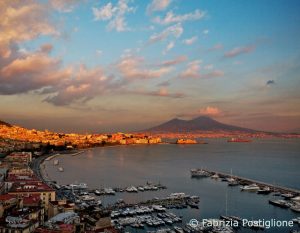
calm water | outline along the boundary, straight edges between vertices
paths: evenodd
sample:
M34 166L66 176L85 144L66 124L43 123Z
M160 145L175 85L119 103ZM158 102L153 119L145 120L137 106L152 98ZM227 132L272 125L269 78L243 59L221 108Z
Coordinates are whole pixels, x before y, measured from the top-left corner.
M293 188L300 189L300 140L257 140L251 143L228 143L223 139L211 139L207 145L168 145L123 146L96 148L76 156L65 155L58 157L60 165L64 167L64 173L58 172L52 161L46 162L46 171L51 179L55 180L60 184L67 184L77 182L86 182L91 188L110 187L123 187L131 185L141 185L149 181L160 182L168 187L168 189L156 192L147 192L135 194L121 193L113 197L101 197L105 204L121 198L128 202L135 202L156 197L164 197L173 192L183 192L187 194L200 196L200 204L199 209L172 210L183 216L186 223L192 218L200 219L205 218L216 218L221 214L225 214L225 204L227 195L228 209L228 214L250 219L267 219L288 220L300 216L291 211L269 205L268 200L273 196L256 195L255 193L241 192L239 187L228 187L226 182L216 181L209 178L201 179L190 179L190 168L204 168L228 173L232 170L232 174ZM289 232L290 229L272 228L264 232ZM248 232L244 230L238 232Z

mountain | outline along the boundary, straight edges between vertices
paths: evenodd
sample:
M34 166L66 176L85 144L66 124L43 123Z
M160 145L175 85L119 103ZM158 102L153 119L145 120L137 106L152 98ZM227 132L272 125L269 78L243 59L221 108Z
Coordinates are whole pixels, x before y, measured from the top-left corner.
M10 124L0 120L0 126L4 125L5 126L11 127L11 125Z
M226 124L221 123L207 116L201 116L191 120L184 120L176 118L157 126L144 130L142 131L144 132L159 133L183 133L185 132L190 133L202 131L240 131L252 133L250 132L256 132L255 130L244 128Z

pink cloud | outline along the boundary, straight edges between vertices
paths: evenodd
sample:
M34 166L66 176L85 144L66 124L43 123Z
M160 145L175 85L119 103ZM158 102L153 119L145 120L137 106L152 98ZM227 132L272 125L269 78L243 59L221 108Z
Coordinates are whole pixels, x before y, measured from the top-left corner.
M212 107L208 106L204 108L201 108L199 111L199 113L202 115L217 116L221 114L221 110L216 107Z
M229 51L224 54L224 57L228 58L232 58L242 54L244 54L252 52L255 50L256 46L252 45L248 45L250 46L240 47L236 47Z

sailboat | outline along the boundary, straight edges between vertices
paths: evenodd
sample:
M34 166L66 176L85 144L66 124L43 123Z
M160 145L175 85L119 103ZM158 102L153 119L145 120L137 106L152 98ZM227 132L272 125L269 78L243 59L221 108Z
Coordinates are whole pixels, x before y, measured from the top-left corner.
M228 183L228 186L238 186L239 184L237 180L233 178L232 173L232 168L231 170L231 174L230 178L227 179Z

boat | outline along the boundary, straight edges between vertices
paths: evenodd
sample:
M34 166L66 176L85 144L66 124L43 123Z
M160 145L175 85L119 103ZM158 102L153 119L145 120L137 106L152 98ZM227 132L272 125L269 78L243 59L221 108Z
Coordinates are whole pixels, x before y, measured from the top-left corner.
M71 184L68 186L72 189L87 189L88 187L86 183L80 183L78 184Z
M104 193L108 195L115 195L115 191L111 188L104 188Z
M257 190L257 194L265 194L266 195L271 193L271 189L269 187L265 187L262 189Z
M102 194L101 193L100 191L96 189L94 192L96 196L97 194L98 196Z
M138 192L138 189L136 187L132 186L129 187L125 189L127 190L125 191L130 192Z
M252 142L252 140L243 138L230 138L232 139L228 139L227 142Z
M64 171L63 167L59 167L58 169L61 173L62 172Z
M85 195L81 197L82 201L92 201L96 199L92 196L89 195Z
M283 197L285 198L283 199L290 199L294 197L295 196L291 193L284 193L280 195Z
M184 233L183 229L181 227L175 226L174 227L175 232L180 233Z
M269 204L283 208L288 208L290 207L286 201L284 200L269 200Z
M290 207L291 210L297 213L300 213L300 205L294 205Z
M209 173L201 169L191 169L191 177L194 178L192 177L197 178L208 177L209 175Z
M143 192L144 190L144 188L140 186L139 188L138 186L138 190Z
M239 184L240 183L236 180L234 179L230 181L228 181L228 186L238 186Z
M253 184L243 186L242 188L241 186L241 191L256 191L260 189L260 188L257 184L253 183Z
M58 165L59 164L59 160L55 159L53 162L54 165Z
M213 179L219 179L220 178L218 174L216 173L210 177Z

